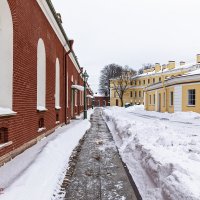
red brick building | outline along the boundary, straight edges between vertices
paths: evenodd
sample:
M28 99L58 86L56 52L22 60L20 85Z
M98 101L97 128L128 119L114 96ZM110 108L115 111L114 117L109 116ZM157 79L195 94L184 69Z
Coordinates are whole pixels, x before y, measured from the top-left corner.
M72 48L73 41L68 39L62 27L60 16L55 11L50 0L0 0L0 42L1 46L0 51L0 165L19 154L27 148L33 145L39 140L45 136L52 133L57 126L61 126L70 122L70 119L80 114L83 110L83 91L72 89L72 85L83 85L82 72Z
M103 94L95 93L94 96L94 106L96 107L100 107L109 106L110 104L110 97Z

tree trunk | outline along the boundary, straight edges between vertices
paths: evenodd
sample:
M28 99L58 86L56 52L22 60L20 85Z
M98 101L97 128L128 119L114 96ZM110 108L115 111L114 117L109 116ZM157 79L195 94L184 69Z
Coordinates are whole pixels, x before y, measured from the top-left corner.
M121 107L123 107L123 98L120 98L121 102Z

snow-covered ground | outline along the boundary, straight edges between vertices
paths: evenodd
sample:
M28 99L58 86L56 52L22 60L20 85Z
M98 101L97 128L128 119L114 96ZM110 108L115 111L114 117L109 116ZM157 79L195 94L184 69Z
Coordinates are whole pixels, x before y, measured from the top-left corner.
M134 106L128 108L110 107L104 109L104 115L110 128L123 160L127 165L132 176L144 200L159 200L163 199L178 200L200 200L200 114L191 112L187 113L182 112L171 114L146 111L144 110L143 106Z
M4 191L0 193L0 200L45 200L56 199L56 194L59 189L67 167L68 160L73 150L77 145L79 141L85 133L85 132L90 126L90 122L87 120L83 120L81 119L72 121L69 125L58 128L53 134L39 142L35 145L18 156L17 157L0 168L0 189L4 188ZM90 115L93 111L89 109L88 115L88 119L90 119Z

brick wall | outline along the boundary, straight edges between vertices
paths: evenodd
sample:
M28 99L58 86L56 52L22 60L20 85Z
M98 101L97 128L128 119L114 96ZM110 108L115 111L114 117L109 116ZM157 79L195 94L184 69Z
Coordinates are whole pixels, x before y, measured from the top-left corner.
M44 134L44 132L51 132L56 126L56 113L58 113L60 124L65 123L65 114L66 116L66 122L69 122L71 117L73 117L81 111L78 106L72 116L71 113L71 75L73 75L75 80L79 81L79 74L69 56L65 57L66 53L62 45L38 4L36 0L8 0L13 19L14 35L14 51L13 94L13 110L18 113L16 116L4 117L0 117L0 127L8 128L8 140L13 142L13 144L7 147L0 149L0 157L14 150ZM40 37L44 41L46 53L46 107L48 110L44 112L37 112L37 45ZM61 110L55 110L55 70L56 58L58 58L60 63L60 102ZM65 62L69 75L68 91L69 96L68 101L69 108L65 108ZM38 133L38 121L40 117L44 118L46 130L43 132Z

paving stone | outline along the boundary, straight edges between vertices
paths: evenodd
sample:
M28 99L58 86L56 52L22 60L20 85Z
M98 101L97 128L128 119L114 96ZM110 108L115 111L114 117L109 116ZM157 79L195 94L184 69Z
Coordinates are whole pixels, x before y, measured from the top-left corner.
M110 132L106 124L101 115L101 109L95 109L94 113L91 117L91 128L87 132L74 172L72 177L71 182L66 191L65 200L127 200L135 200L137 199L130 183L127 175L123 166L117 150Z

